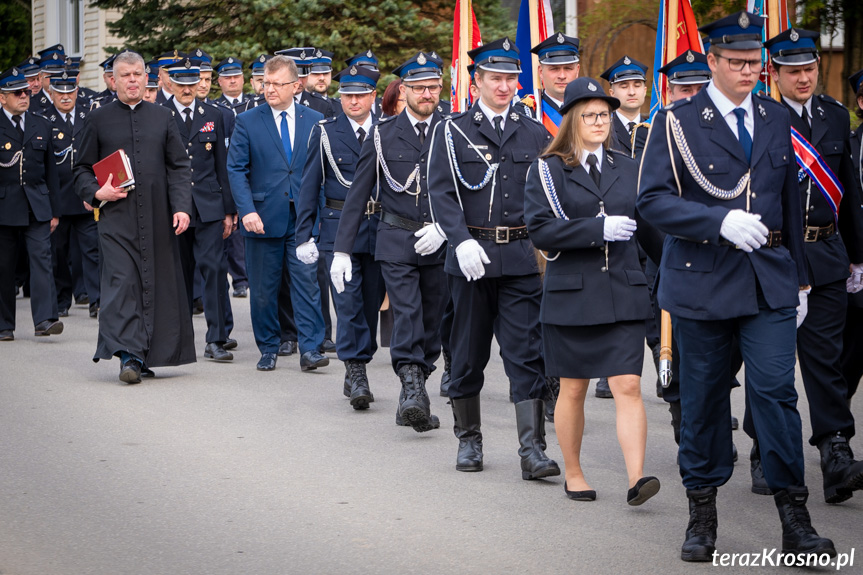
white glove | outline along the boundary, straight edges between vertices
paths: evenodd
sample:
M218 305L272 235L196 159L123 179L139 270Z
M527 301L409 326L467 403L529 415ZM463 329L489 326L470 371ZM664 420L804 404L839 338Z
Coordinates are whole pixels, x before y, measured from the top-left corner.
M851 264L850 268L851 274L846 283L846 291L852 294L860 292L863 288L863 264Z
M744 251L748 253L766 244L769 230L760 222L761 216L757 214L752 214L739 209L730 210L722 222L720 230L720 235Z
M797 308L797 329L801 326L805 319L808 312L808 295L811 291L811 287L807 289L798 291L799 304Z
M483 277L485 273L484 264L490 264L490 260L484 250L474 238L463 242L456 248L456 256L461 270L468 281L473 280L475 281Z
M626 216L612 216L604 217L603 232L603 237L605 241L627 241L631 238L637 227L636 221Z
M425 226L416 232L414 236L420 238L414 245L416 253L423 256L431 255L437 251L446 239L446 237L439 225L435 224Z
M342 293L345 288L345 282L350 282L352 278L352 265L350 256L342 252L334 252L334 256L330 271L331 282L337 293Z
M296 257L303 263L308 265L315 264L320 256L315 244L314 238L312 238L306 242L301 244L296 247Z

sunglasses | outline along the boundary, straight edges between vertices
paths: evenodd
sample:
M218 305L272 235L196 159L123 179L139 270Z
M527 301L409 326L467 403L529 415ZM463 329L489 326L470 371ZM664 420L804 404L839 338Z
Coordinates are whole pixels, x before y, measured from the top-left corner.
M23 88L13 91L6 91L3 93L10 95L12 95L16 97L20 97L25 94L29 96L30 92L29 88Z

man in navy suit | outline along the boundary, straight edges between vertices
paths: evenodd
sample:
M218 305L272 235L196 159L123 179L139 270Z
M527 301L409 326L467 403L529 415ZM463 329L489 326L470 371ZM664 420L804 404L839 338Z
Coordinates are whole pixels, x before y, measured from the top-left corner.
M316 278L316 266L303 264L296 258L295 241L296 211L294 205L294 195L298 198L309 138L313 126L324 117L320 114L294 102L294 95L299 88L296 64L288 57L276 56L265 64L264 83L267 103L238 116L228 155L229 180L245 238L246 264L251 294L251 318L257 345L262 355L256 369L263 371L274 370L280 342L278 313L276 305L282 271L287 265L291 278L291 292L301 354L301 369L305 371L328 365L329 359L318 351L323 341L324 322L320 307L320 294Z
M764 475L782 520L782 553L805 555L836 554L832 541L817 536L808 513L802 449L802 432L795 388L796 327L805 315L808 285L799 190L787 109L772 99L752 94L763 65L761 58L763 18L742 11L701 28L712 42L707 60L714 79L693 98L678 101L656 114L644 154L641 172L637 207L642 217L665 233L657 296L659 306L671 314L680 356L681 421L679 459L680 471L689 501L690 518L680 556L684 561L710 561L715 556L717 488L725 484L733 472L728 384L733 338L737 334L746 368L746 392L760 446Z

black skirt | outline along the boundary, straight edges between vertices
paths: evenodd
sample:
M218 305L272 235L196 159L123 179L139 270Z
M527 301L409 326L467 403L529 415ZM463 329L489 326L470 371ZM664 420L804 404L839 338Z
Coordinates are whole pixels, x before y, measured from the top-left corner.
M641 375L643 367L646 329L645 320L635 320L609 324L586 326L568 326L543 324L542 328L546 375L552 377L587 379L629 374Z

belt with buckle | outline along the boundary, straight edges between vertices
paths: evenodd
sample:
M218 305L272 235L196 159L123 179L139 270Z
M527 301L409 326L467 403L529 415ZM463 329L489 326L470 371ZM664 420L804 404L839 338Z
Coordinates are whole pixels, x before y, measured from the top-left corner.
M515 227L497 226L494 228L487 228L468 226L469 233L476 239L481 240L492 241L497 244L506 244L513 240L519 240L528 238L528 232L526 226Z
M381 221L395 227L413 232L415 232L427 225L431 225L431 222L426 223L413 221L385 211L381 211Z
M769 231L767 237L767 243L760 247L764 248L776 248L782 246L782 233L780 229L775 231ZM720 245L736 247L735 244L723 238L719 241Z
M329 198L325 198L325 207L342 211L346 202ZM366 207L365 215L369 216L375 213L380 213L381 209L381 203L370 200L367 204Z
M329 198L325 198L325 207L338 210L343 210L345 203L344 201L337 200Z
M810 243L825 239L835 234L835 224L831 224L825 227L811 226L806 226L804 229L804 242Z

